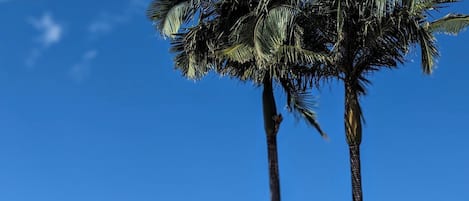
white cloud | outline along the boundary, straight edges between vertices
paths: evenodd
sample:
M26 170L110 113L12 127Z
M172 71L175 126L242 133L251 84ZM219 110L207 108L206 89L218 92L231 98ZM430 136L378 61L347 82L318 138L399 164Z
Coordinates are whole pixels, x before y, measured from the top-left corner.
M56 22L55 21L49 13L44 13L43 16L37 19L33 19L32 18L31 23L37 30L41 32L41 34L38 39L45 47L58 43L61 39L62 37L63 29L61 25Z
M25 61L26 66L31 67L35 66L37 61L49 47L55 44L59 43L62 38L63 34L63 28L60 24L55 21L49 13L44 13L40 18L34 18L30 19L30 24L40 33L36 37L37 41L41 44L31 49L30 53Z
M112 32L115 28L115 27L123 25L130 22L135 15L144 14L147 3L148 5L148 0L129 0L129 5L120 12L108 13L110 12L103 12L98 15L98 17L91 22L88 27L88 31L92 37L95 37Z
M74 80L79 83L83 81L89 76L91 69L91 62L97 57L98 53L98 51L93 49L94 50L89 50L84 53L80 61L72 66L69 72L69 74L73 80Z
M88 27L88 31L92 34L104 34L110 32L117 26L121 24L123 24L129 21L130 17L127 15L117 15L106 13L101 13L99 17L92 21Z

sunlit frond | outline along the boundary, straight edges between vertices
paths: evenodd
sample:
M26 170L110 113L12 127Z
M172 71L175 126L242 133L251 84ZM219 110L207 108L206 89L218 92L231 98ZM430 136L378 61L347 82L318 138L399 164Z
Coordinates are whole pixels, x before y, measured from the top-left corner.
M444 7L444 5L448 3L452 3L460 1L461 0L411 0L413 3L413 12L422 13L420 12L435 10Z
M260 18L255 27L254 38L254 43L256 51L259 55L259 59L264 60L264 61L270 59L270 55L276 52L279 47L284 43L287 38L289 31L293 26L292 26L297 10L289 6L279 6L269 10L268 14Z
M228 58L229 59L238 62L243 63L254 60L254 51L252 47L247 45L248 44L241 43L225 49L219 52L219 54L222 54L220 55Z
M166 36L173 38L174 34L178 33L179 30L182 24L189 19L194 12L194 8L190 0L179 0L175 1L171 0L154 0L151 4L147 11L147 15L155 24L160 33Z
M448 15L429 24L428 27L429 31L439 33L444 33L453 35L457 35L458 33L462 31L469 26L469 15L453 14L448 14Z

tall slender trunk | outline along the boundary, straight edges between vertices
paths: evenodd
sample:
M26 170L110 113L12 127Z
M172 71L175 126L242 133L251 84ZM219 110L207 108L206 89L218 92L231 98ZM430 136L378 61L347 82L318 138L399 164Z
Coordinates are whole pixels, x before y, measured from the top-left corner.
M352 187L352 191L353 201L363 201L361 178L360 155L360 147L362 136L361 110L360 105L358 98L358 93L354 84L346 82L345 85L345 116L344 116L347 141L349 146L350 160L351 169Z
M361 178L360 156L360 146L358 145L349 145L350 161L351 166L352 182L352 191L353 201L362 201L363 199L362 193Z
M263 106L264 126L266 134L267 140L268 155L269 173L271 200L272 201L280 201L280 189L279 172L278 163L277 144L277 140L276 138L280 124L282 120L282 116L277 114L275 101L273 93L272 81L268 72L264 77L263 86L264 86L262 99L263 101Z
M277 143L276 136L270 135L268 135L267 138L268 153L269 169L270 186L271 196L271 201L280 201L280 189L279 172L278 168L277 147Z

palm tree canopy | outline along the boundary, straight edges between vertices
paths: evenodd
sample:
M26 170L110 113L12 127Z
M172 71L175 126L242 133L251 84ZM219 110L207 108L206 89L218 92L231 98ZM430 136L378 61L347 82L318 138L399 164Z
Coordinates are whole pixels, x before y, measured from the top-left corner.
M449 14L443 18L432 21L430 12L435 11L457 1L453 0L388 0L344 1L277 1L273 0L243 1L227 0L223 1L197 0L157 0L152 2L148 10L148 16L155 24L160 33L172 39L172 51L176 53L175 60L176 67L182 71L185 76L191 79L199 79L212 69L222 74L234 76L243 80L251 80L259 84L262 79L259 69L273 68L274 78L286 77L296 79L304 85L305 81L317 76L322 63L332 63L343 66L336 61L332 62L328 60L330 51L334 52L334 58L348 62L354 68L340 69L340 72L348 72L366 83L363 73L377 70L382 67L393 68L404 61L404 56L413 44L419 44L422 56L422 68L425 73L431 73L438 53L435 42L434 33L457 34L469 25L469 15ZM348 57L344 58L343 46L339 48L340 44L350 47ZM343 44L345 32L351 40L347 40L347 44ZM331 23L335 26L335 30L331 30ZM312 73L316 76L306 76Z
M305 34L305 30L314 30L299 23L305 20L304 2L292 0L288 1L272 0L246 1L224 0L217 1L203 0L181 0L177 1L165 0L155 0L150 5L147 15L154 22L155 26L160 33L171 40L171 50L175 55L175 67L181 71L186 78L193 79L199 79L212 70L218 73L239 79L252 81L257 84L261 84L265 74L268 74L281 85L288 97L287 104L325 137L316 120L310 97L306 95L308 86L316 84L312 79L318 77L324 64L329 62L327 44L317 42L313 45L302 43L308 35L308 42L314 40L313 37L320 38L326 38L312 31Z
M414 44L420 45L423 71L428 74L433 71L434 61L438 55L434 33L457 34L469 25L469 15L451 14L432 22L430 13L456 1L452 0L388 0L342 1L254 0L246 1L224 0L215 1L205 0L154 0L148 10L148 15L162 35L171 39L172 46L171 51L175 53L175 65L188 79L199 79L212 70L222 75L227 75L242 80L249 80L258 84L262 82L265 72L269 74L282 85L283 89L301 93L325 76L339 76L342 80L345 76L358 81L353 85L359 93L364 94L367 83L366 74L384 68L395 68L399 63L403 63L405 56ZM288 104L293 103L295 99L290 99Z
M394 68L400 63L404 62L404 57L408 52L410 47L415 44L419 45L421 49L422 59L422 69L427 74L432 72L434 65L434 61L438 55L434 33L456 34L465 29L469 24L469 16L460 14L449 14L442 18L432 21L432 17L431 12L435 12L449 4L458 1L452 0L384 0L348 1L336 2L324 1L320 3L336 8L336 15L330 15L331 18L335 18L337 32L335 40L337 49L335 49L336 57L347 64L339 64L343 67L348 65L348 69L342 69L340 70L361 79L365 82L364 78L360 78L361 74L377 70L382 67Z

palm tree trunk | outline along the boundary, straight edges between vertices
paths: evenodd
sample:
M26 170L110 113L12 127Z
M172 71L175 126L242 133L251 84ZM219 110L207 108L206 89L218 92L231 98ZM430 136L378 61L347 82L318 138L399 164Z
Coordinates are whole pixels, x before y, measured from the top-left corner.
M358 145L351 145L350 147L349 145L350 161L351 166L352 182L352 191L353 201L362 201L363 199L362 193L361 178L360 156L360 146Z
M279 173L278 166L277 147L277 143L276 136L270 135L268 135L267 138L268 153L269 169L270 186L271 196L271 201L280 201L280 188Z
M361 115L361 111L360 104L358 98L358 93L356 89L353 84L347 83L345 85L345 126L346 132L347 142L349 146L350 160L351 169L352 185L352 191L353 201L361 201L363 200L361 180L360 153L360 147L362 134Z
M263 99L263 106L264 126L266 134L267 140L268 155L269 171L270 189L271 197L271 201L280 201L280 190L279 173L278 162L277 145L277 141L276 137L278 132L278 129L282 120L282 116L277 114L275 101L273 93L272 81L269 73L266 73L263 83L264 87L262 101Z

